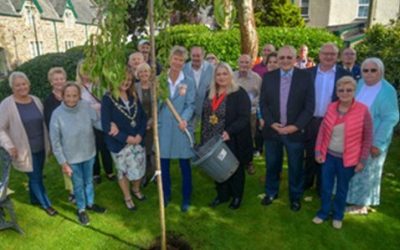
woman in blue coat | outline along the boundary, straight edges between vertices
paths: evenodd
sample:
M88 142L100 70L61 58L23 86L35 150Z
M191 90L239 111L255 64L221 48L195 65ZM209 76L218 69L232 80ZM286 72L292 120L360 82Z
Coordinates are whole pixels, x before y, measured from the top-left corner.
M178 113L182 118L182 122L178 123L166 105L162 105L159 111L159 136L161 160L162 177L165 206L171 201L171 182L169 168L171 159L178 159L181 171L182 179L182 202L181 209L184 213L189 209L192 187L191 174L190 159L193 155L188 137L183 130L188 129L193 137L193 128L189 121L190 121L194 113L195 105L195 95L194 80L184 75L182 70L187 57L187 53L186 49L180 46L174 46L170 53L169 60L170 68L168 74L168 81L159 84L168 84L169 99Z
M356 100L368 106L373 122L373 142L370 152L370 156L363 171L355 174L351 180L346 203L354 205L347 209L350 214L367 214L369 206L376 206L380 204L380 190L383 168L386 157L392 138L393 130L399 119L399 109L397 95L395 88L388 82L384 78L384 66L382 61L377 58L366 58L361 66L362 76L358 84L356 92Z

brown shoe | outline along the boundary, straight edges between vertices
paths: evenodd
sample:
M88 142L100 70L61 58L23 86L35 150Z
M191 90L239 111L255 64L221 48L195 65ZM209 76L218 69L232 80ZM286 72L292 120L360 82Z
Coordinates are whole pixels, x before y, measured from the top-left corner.
M250 162L247 167L247 171L249 175L254 175L256 171L256 170L252 162Z

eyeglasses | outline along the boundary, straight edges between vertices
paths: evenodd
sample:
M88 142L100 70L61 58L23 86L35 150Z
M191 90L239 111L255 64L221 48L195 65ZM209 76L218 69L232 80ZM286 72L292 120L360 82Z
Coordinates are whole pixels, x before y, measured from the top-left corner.
M361 71L364 73L369 73L367 72L375 73L379 70L375 68L368 69L366 68Z
M354 90L355 89L348 88L346 89L338 89L337 92L340 93L344 93L344 92L348 93L352 93Z
M283 59L291 60L294 58L291 56L281 56L277 58L280 60L285 60Z

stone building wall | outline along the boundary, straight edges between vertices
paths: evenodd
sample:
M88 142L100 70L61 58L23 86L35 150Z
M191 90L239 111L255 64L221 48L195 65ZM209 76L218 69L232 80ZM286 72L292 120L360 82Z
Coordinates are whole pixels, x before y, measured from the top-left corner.
M0 16L0 37L4 37L0 41L0 48L4 48L7 59L7 64L12 68L13 68L33 58L35 54L32 47L36 45L36 37L40 47L41 53L42 54L58 52L62 52L66 50L66 42L68 42L68 46L73 47L83 45L87 40L90 35L96 32L97 26L77 23L74 16L70 14L70 20L64 16L64 20L57 21L53 20L42 19L36 7L33 11L34 21L35 25L29 23L28 16L25 11L21 11L21 17L7 16ZM36 35L35 37L35 26L36 28ZM65 11L68 13L69 9Z

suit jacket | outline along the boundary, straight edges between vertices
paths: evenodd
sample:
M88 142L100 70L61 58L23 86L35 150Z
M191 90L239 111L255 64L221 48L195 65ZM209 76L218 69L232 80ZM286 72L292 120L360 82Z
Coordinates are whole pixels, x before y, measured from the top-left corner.
M203 103L207 92L209 88L210 84L213 79L214 72L214 68L212 64L208 63L207 61L203 61L203 65L200 77L199 85L200 86L196 87L196 83L194 82L195 91L196 95L195 100L195 116L199 118L200 119L201 118ZM192 68L192 62L190 61L185 64L185 65L183 69L184 74L189 77L193 79L195 82L195 79Z
M337 64L341 67L351 73L351 74L356 81L358 81L361 77L361 70L360 65L356 64L352 67L351 71L348 71L350 70L344 68L342 64Z
M332 96L332 102L338 100L338 98L336 94L336 83L341 77L346 76L352 76L352 74L346 70L343 69L340 65L336 65L335 81ZM312 80L315 87L315 81L317 74L317 72L319 65L313 67L308 69L312 76Z
M315 96L314 87L310 73L305 70L294 68L293 70L291 86L289 92L287 107L287 125L295 125L299 130L293 134L287 135L289 139L296 142L304 140L304 129L313 116L315 105ZM265 125L262 132L265 139L275 139L279 137L279 134L270 126L275 122L280 123L280 81L281 77L280 73L280 69L265 73L263 80L260 101L260 105L262 112L263 119L265 120Z
M159 109L159 116L158 120L159 134L160 150L161 158L176 159L188 159L194 156L189 140L186 134L179 129L178 123L164 102ZM188 122L188 128L193 138L193 126L189 121L191 120L194 114L195 104L195 84L193 79L185 75L184 79L177 83L176 90L173 96L169 97L177 112L184 120ZM186 88L185 94L180 91L180 85L186 85L181 88ZM168 84L168 82L161 82L160 84Z

